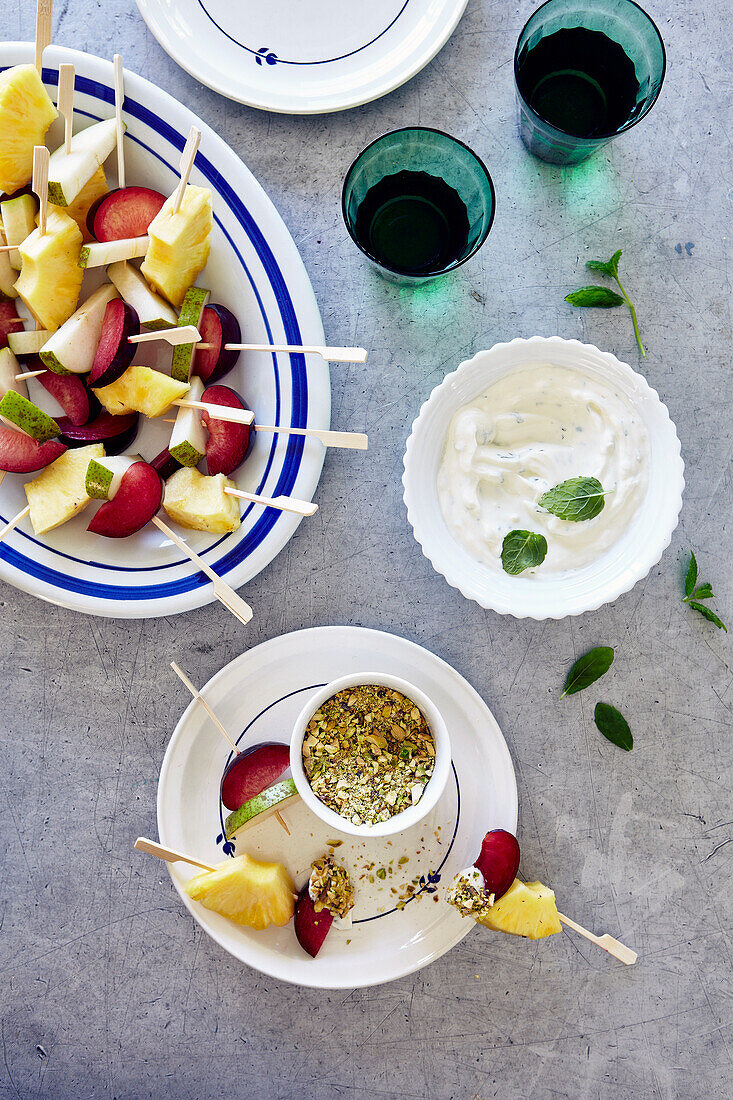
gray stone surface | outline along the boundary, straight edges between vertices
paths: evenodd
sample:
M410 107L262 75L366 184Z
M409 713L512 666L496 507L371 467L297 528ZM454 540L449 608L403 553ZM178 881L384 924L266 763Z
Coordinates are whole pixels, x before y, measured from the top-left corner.
M328 340L370 347L368 368L334 368L334 426L369 430L369 457L329 455L317 497L321 510L246 592L259 611L245 637L248 645L312 624L357 623L402 633L442 655L472 682L494 710L510 747L518 775L523 871L552 884L564 908L588 927L618 935L641 954L636 968L625 968L570 933L537 945L476 930L453 952L416 975L379 988L325 994L281 985L237 964L202 933L179 904L163 867L130 851L136 834L155 835L156 779L168 736L188 699L165 665L177 657L201 683L243 649L243 631L219 605L167 621L115 622L82 618L4 586L0 589L0 726L3 744L1 917L2 1097L359 1098L711 1098L731 1090L731 642L678 602L683 557L693 545L724 617L733 618L730 560L730 152L729 12L721 1L649 0L668 47L669 76L651 117L580 169L547 168L527 155L515 135L511 53L530 4L472 0L453 40L416 80L384 100L340 116L293 118L258 113L216 96L177 68L148 33L131 0L69 0L57 4L57 41L109 57L120 50L127 65L186 101L238 151L273 197L301 250L322 309ZM682 441L687 483L681 523L660 564L633 591L595 614L539 624L503 618L467 602L432 571L409 534L399 486L404 439L422 401L446 372L473 351L516 335L556 334L590 339L641 369L668 405ZM383 131L410 122L438 125L466 140L487 161L496 183L499 213L489 241L476 259L429 291L399 291L362 265L341 224L338 195L344 171L359 148ZM636 736L633 754L622 754L594 731L591 697L559 702L562 679L569 660L597 642L618 647L602 696L623 706ZM640 365L626 314L571 311L562 296L584 279L582 262L622 247L649 354ZM19 0L5 13L4 36L32 38L33 3Z

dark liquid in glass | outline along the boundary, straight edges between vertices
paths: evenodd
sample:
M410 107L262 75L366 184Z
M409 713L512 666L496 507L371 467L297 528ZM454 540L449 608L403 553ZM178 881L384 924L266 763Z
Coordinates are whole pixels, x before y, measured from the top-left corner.
M523 47L517 62L517 85L524 100L541 118L558 129L577 137L590 138L611 135L630 121L636 112L639 84L632 61L618 43L601 32L579 28L563 29L544 38L531 48Z
M466 254L469 232L469 221L466 207L455 190L439 178L426 173L405 170L384 178L368 190L358 209L355 222L355 231L362 246L375 261L396 272L418 276L439 273Z

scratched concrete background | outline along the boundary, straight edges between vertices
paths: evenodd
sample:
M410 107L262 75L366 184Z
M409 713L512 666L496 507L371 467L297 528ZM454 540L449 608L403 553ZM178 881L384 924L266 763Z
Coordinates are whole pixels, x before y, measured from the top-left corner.
M150 36L131 0L57 2L56 40L108 57L120 50L127 65L186 101L240 153L274 199L302 252L332 341L370 348L368 369L334 369L333 425L370 432L369 456L328 455L317 497L321 510L246 592L258 613L246 633L218 604L180 618L131 623L81 618L4 586L0 589L2 770L1 1097L347 1098L706 1098L731 1094L731 998L731 688L729 639L679 602L683 558L693 546L723 616L733 620L730 527L730 285L727 237L731 214L729 14L721 0L649 0L668 47L669 71L660 101L646 121L579 170L547 168L527 155L515 134L511 55L530 3L472 0L452 42L409 86L370 106L332 117L292 118L259 113L219 98L179 70ZM494 709L518 771L523 872L552 884L564 908L588 927L617 935L640 952L639 965L628 969L570 933L536 944L476 930L453 952L414 976L377 988L326 994L289 987L240 966L204 935L182 909L163 867L130 851L136 834L155 835L156 779L168 736L189 698L166 667L176 657L201 684L241 650L282 632L329 623L357 623L401 633L440 654L470 680ZM560 622L520 622L484 611L449 588L424 560L408 529L399 485L404 439L422 400L462 358L499 340L536 333L586 338L640 368L667 403L682 440L687 486L681 523L660 564L633 591L596 613ZM417 122L443 127L469 142L487 162L498 189L498 212L492 235L478 257L428 295L397 291L362 265L341 223L338 194L345 169L363 144L390 128ZM594 696L558 701L570 659L594 644L613 644L618 656L602 692L628 714L636 741L628 756L600 738L591 720ZM640 364L628 317L620 311L572 311L562 296L585 280L582 263L620 248L649 354ZM21 0L6 10L3 31L9 38L32 38L33 3Z

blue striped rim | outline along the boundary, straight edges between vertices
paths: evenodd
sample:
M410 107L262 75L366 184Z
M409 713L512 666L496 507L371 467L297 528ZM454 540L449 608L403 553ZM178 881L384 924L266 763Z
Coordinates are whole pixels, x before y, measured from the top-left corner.
M134 587L104 584L67 575L35 561L2 542L0 556L17 569L65 591L112 600L147 600L164 598L192 591L211 582L199 573L163 584ZM224 200L248 236L268 276L282 319L287 343L302 343L294 307L281 270L265 238L244 204L229 184L208 159L199 151L194 162L206 179ZM212 564L221 574L240 563L259 546L281 515L266 509L255 525L230 552ZM305 427L307 422L308 395L305 359L302 354L291 354L292 410L290 427ZM180 152L186 141L176 130L141 104L126 95L124 111L146 125ZM304 445L304 437L290 436L281 472L272 495L286 495L292 490L299 471ZM114 104L114 91L109 86L78 74L74 82L77 90L110 104ZM234 242L217 217L217 222L224 233L253 289L270 339L272 335L262 300L251 274ZM43 79L46 84L58 85L58 70L43 68ZM70 558L78 563L130 572L139 570ZM280 414L280 388L277 364L274 356L276 377L276 415ZM273 440L262 484L270 473L277 440ZM171 165L141 141L128 135L165 164L177 175ZM210 553L230 536L226 536L202 553ZM39 543L45 548L66 558L72 557ZM161 566L152 566L149 571L158 570ZM174 568L177 563L169 563L167 568Z

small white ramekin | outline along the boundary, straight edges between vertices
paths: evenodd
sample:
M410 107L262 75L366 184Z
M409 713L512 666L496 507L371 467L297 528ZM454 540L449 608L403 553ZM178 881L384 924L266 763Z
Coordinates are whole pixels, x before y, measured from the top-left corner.
M364 837L387 836L399 833L418 823L435 807L445 788L451 769L451 750L448 730L438 708L424 693L407 681L386 674L365 672L342 677L320 688L307 702L295 723L290 743L290 765L293 779L299 794L312 812L331 828L347 834ZM382 822L371 825L357 825L331 810L314 793L305 774L302 759L302 746L307 726L311 718L324 702L341 690L365 684L374 684L398 691L414 702L424 715L435 743L435 764L433 772L418 803Z
M414 421L404 457L404 500L416 540L435 570L467 598L499 613L536 619L559 619L597 609L631 589L658 562L669 543L679 518L684 482L680 443L667 409L643 377L614 356L588 344L556 337L535 337L498 344L462 363L435 388ZM648 434L651 455L647 493L641 507L617 543L592 563L572 571L520 577L490 569L475 559L453 538L444 520L437 491L437 478L449 425L454 414L495 382L533 363L549 363L570 368L591 377L595 376L618 387L641 418Z

